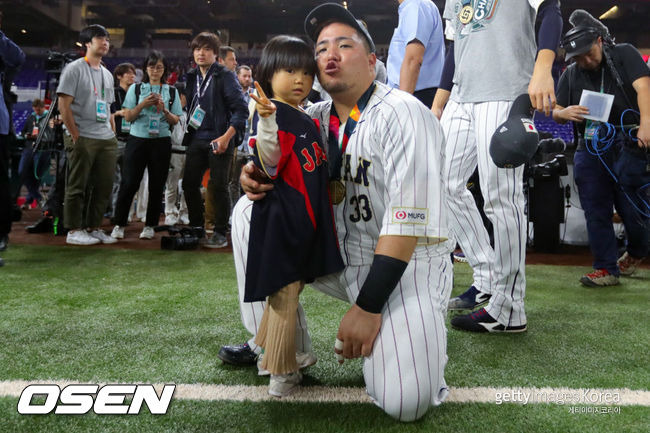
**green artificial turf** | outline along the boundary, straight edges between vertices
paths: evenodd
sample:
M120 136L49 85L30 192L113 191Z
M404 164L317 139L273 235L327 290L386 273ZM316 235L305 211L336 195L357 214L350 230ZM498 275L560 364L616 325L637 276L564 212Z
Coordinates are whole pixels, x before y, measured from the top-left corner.
M622 407L620 413L598 414L574 414L569 412L569 407L556 405L525 405L504 404L500 406L486 404L458 404L448 403L432 409L421 419L413 423L400 423L382 413L379 409L367 404L346 404L322 403L318 404L270 402L256 403L173 401L167 415L151 415L144 412L137 416L99 416L92 414L81 416L66 416L42 415L23 416L16 413L16 399L0 398L0 414L8 414L3 417L4 431L63 433L90 432L156 432L233 433L256 432L290 433L309 432L351 433L366 432L431 432L442 433L473 432L477 431L507 433L583 433L587 432L610 433L636 433L647 431L648 408L634 407Z
M216 356L221 344L238 344L249 338L240 321L234 268L231 254L13 245L3 256L7 263L0 271L0 380L66 379L85 382L195 383L265 385L269 379L256 376L256 371L223 365ZM446 380L451 387L470 386L618 388L647 389L649 385L647 323L644 313L650 299L650 271L644 269L634 278L623 279L620 286L595 289L582 287L577 281L587 268L528 265L526 303L529 331L521 335L481 335L449 330ZM642 431L641 420L648 417L649 408L623 407L620 414L596 415L569 414L566 406L544 405L445 404L430 411L422 422L411 425L397 424L372 405L205 402L173 401L169 416L101 417L18 416L15 397L0 400L1 431L472 431L477 424L488 423L484 431ZM363 386L360 360L338 365L331 351L338 324L348 305L307 288L301 297L306 311L318 363L310 369L303 385ZM469 266L457 263L454 294L462 293L472 282ZM240 427L245 418L253 419L250 427Z

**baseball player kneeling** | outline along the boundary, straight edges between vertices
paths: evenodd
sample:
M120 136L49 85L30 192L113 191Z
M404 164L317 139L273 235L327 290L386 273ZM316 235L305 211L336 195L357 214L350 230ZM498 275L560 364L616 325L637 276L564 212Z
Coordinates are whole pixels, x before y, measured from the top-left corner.
M339 325L337 353L345 358L364 357L363 375L369 395L386 413L405 422L421 418L430 406L441 404L448 392L444 377L446 346L445 309L452 285L452 267L448 257L454 242L449 241L441 175L444 141L440 125L430 111L410 95L374 81L375 54L372 39L347 10L336 4L324 4L311 11L305 22L306 33L315 41L319 80L333 100L309 107L308 113L317 120L326 149L330 182L338 238L346 267L342 272L318 279L312 285L315 289L353 304ZM242 185L247 193L236 205L233 215L233 245L241 299L245 274L251 200L261 198L270 187L257 182L251 177L252 167L248 164L242 173ZM263 309L263 303L242 304L242 319L252 333L257 333L255 318ZM298 309L298 336L306 336L303 313Z

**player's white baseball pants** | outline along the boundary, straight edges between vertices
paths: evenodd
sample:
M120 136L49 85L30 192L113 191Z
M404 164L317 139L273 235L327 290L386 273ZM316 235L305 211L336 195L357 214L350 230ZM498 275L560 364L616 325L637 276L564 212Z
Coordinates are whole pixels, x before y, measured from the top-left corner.
M449 224L474 272L474 284L479 291L493 294L485 310L502 325L515 326L526 324L524 305L525 286L526 218L524 211L523 178L523 166L514 169L498 168L493 162L489 154L489 146L492 135L498 126L506 120L512 103L508 101L495 101L479 103L460 103L450 100L443 112L441 123L446 139L446 155L443 173L447 190L449 209ZM478 164L480 186L485 203L484 210L494 227L494 248L490 247L489 237L472 196L465 184Z
M363 373L368 393L379 407L392 416L403 421L412 421L424 415L430 406L440 404L449 393L444 378L444 370L447 360L446 349L447 345L445 320L447 303L452 289L452 266L448 254L428 257L426 247L418 247L417 259L410 262L403 276L382 312L382 324L370 357L364 359ZM249 225L252 203L244 195L238 202L233 211L233 244L238 282L242 319L249 332L255 333L263 312L263 303L243 303L245 268ZM318 279L311 284L313 288L350 303L354 302L370 268L369 266L349 266L342 272ZM297 324L304 344L309 342L303 309L299 308Z
M168 216L179 217L181 214L187 216L187 206L179 184L183 176L186 155L172 152L170 161L171 169L168 174L165 186L165 192L164 196L165 202L165 215ZM176 203L180 197L180 202L177 208Z

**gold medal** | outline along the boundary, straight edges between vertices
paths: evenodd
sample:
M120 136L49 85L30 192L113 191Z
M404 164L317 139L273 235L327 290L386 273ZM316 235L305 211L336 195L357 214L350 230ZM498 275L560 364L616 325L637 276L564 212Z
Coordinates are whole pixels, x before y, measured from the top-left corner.
M345 197L346 189L344 183L340 180L331 180L329 184L329 188L330 196L332 204L338 205L343 201Z
M460 23L464 25L468 24L472 19L474 14L473 6L469 5L465 5L461 10L458 16Z

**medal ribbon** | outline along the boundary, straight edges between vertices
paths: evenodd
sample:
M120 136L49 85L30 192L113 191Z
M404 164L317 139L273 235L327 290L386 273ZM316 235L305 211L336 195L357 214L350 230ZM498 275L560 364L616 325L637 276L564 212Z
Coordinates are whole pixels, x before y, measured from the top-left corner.
M342 161L342 154L345 152L349 138L353 133L360 118L362 113L366 107L370 98L377 86L373 83L364 93L357 102L357 103L350 113L343 132L343 138L339 141L340 127L340 120L333 104L330 112L330 116L328 140L328 166L330 179L339 180L341 176L340 174Z

